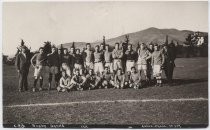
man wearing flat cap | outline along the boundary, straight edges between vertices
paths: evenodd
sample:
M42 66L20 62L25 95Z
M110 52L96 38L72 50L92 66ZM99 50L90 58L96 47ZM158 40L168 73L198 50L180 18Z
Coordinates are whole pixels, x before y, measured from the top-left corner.
M21 52L18 53L16 57L16 63L15 63L17 71L19 75L19 90L20 92L27 91L28 89L28 83L27 79L30 65L30 56L28 52L27 54L27 47L23 46L21 48Z

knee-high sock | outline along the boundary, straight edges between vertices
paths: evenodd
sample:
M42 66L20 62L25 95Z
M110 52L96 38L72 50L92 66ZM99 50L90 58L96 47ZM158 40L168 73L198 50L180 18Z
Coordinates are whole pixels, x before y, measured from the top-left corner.
M36 87L38 79L36 78L38 77L35 77L34 82L34 89Z
M40 77L40 87L42 87L43 83L43 77Z

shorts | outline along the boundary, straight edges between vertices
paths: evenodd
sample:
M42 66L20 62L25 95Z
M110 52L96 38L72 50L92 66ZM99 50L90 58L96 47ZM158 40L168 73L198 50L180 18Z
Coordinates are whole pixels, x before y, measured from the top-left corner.
M95 73L100 72L101 74L104 70L104 67L102 62L97 62L99 63L95 63L94 67L94 71Z
M147 70L147 65L138 65L138 70Z
M46 69L47 71L46 66L43 66L40 65L36 66L34 73L35 78L36 77L43 76L43 75L46 71Z
M154 65L153 72L153 76L156 77L161 77L162 69L161 71L161 66L159 65Z
M122 69L122 61L119 59L114 59L113 68L115 70L116 70L120 68Z
M74 69L80 69L78 70L83 69L83 66L80 64L75 63L74 67L76 68Z
M131 71L131 68L134 67L135 67L135 62L133 61L127 61L126 64L126 69L127 71Z
M105 63L105 67L108 67L111 73L113 72L113 63Z
M86 69L90 70L88 69L94 69L94 64L91 62L86 62L85 65L86 65Z

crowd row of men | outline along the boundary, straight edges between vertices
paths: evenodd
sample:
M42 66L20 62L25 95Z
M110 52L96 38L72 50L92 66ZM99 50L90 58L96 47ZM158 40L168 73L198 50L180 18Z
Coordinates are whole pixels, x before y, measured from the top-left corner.
M52 87L52 81L54 76L55 85L58 91L63 91L80 90L102 88L125 88L129 87L137 89L142 87L142 83L143 79L149 84L154 77L156 82L156 86L162 86L162 70L164 70L168 83L171 83L172 81L173 70L175 66L174 61L176 57L176 53L174 44L172 43L168 45L165 44L161 49L158 44L150 44L148 48L145 43L140 43L140 48L134 51L132 44L128 44L127 50L123 51L120 47L119 43L115 43L115 48L111 53L109 45L96 45L94 51L91 48L91 44L87 42L85 51L80 52L80 49L74 50L74 47L71 47L69 52L67 48L59 49L53 46L49 54L44 53L44 48L42 47L39 48L39 53L35 54L31 59L26 52L27 48L24 46L21 47L21 51L16 57L16 64L17 70L19 74L19 91L23 91L28 90L28 84L27 79L30 63L34 68L34 83L32 89L33 93L38 90L41 91L43 87L43 78L46 73L48 76L48 89L50 90ZM38 80L40 81L40 87L36 88Z

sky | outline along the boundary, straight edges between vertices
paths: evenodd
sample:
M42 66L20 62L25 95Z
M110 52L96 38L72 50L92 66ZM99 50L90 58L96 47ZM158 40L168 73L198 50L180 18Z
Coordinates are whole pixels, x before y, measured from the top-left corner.
M102 36L105 35L107 39L116 37L128 33L136 32L150 27L154 27L162 29L165 28L175 28L181 30L203 31L208 32L208 2L183 2L179 1L175 2L141 2L139 1L133 2L83 2L78 2L4 2L3 5L2 27L3 39L3 54L10 55L16 53L16 48L20 43L21 39L25 39L26 45L31 47L32 51L37 49L42 46L44 41L50 41L56 45L73 41L78 42L94 42L102 39Z

